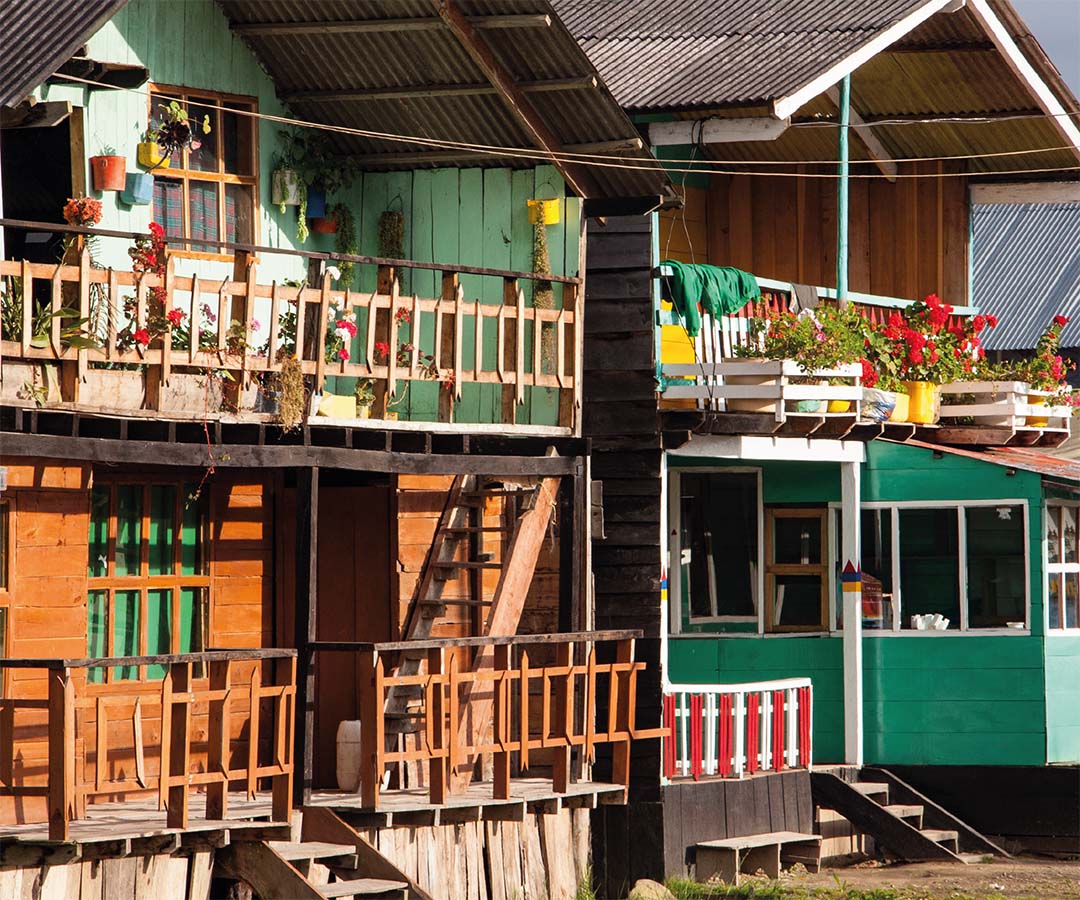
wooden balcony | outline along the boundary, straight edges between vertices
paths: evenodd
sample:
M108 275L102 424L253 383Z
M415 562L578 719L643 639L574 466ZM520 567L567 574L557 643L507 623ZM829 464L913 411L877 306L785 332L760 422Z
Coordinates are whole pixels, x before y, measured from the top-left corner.
M73 265L0 260L0 278L8 287L0 342L5 404L176 420L274 422L275 380L285 358L296 356L306 383L304 419L312 424L372 428L408 428L410 412L402 397L422 383L438 389L437 406L419 428L572 435L578 426L581 377L581 279L473 267L338 255L331 260L378 267L378 288L369 294L333 289L329 274L312 287L287 286L261 277L258 263L247 264L242 276L222 281L177 273L177 258L170 256L165 275L93 267L86 249ZM373 397L368 414L316 414L327 390L353 397L354 379L364 379ZM411 268L438 271L442 286L440 297L406 296L399 289L400 273ZM461 421L461 400L472 384L496 392L479 420ZM554 392L551 417L536 425L525 411L528 397L537 390ZM526 299L525 280L550 282L553 288L552 309ZM461 275L475 285L496 280L502 303L480 302L478 288L463 289ZM339 355L332 344L335 322L348 317L356 330ZM76 311L94 345L85 347L70 334ZM321 263L330 260L325 254L302 254ZM165 326L171 314L183 323ZM51 225L53 231L79 230Z
M259 837L277 833L255 818L288 824L293 802L293 729L296 688L296 650L264 649L98 659L0 659L8 687L0 705L0 797L10 798L16 824L0 826L0 836L25 845L62 841L73 854L76 843L138 843L158 853L152 836L172 832L177 847L181 830L217 836L232 828L255 828ZM147 667L165 667L162 679L98 682L96 673L115 666L145 675ZM270 787L270 803L256 802L259 789ZM3 851L3 863L25 858Z

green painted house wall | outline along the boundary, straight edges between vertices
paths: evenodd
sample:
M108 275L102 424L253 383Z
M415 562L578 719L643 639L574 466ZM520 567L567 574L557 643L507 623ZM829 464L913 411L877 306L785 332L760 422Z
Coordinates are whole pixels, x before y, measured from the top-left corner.
M877 441L867 445L867 460L862 469L863 502L1005 499L1028 501L1031 614L1031 634L987 635L952 633L865 636L863 644L864 708L864 746L867 762L920 765L1032 765L1080 760L1080 696L1075 675L1080 658L1080 637L1043 636L1042 510L1043 486L1037 475L929 449ZM669 638L666 677L674 682L730 683L810 676L814 686L814 758L818 763L843 761L843 697L842 638L838 635L753 637L701 633L711 626L696 626L694 636ZM827 463L761 462L764 503L831 502L839 499L839 466ZM668 458L671 468L718 466L718 460Z
M546 227L552 274L579 274L580 200L566 196L564 180L553 166L540 166L530 169L443 169L364 174L343 195L329 200L345 202L354 213L361 255L378 255L378 221L384 210L401 210L405 215L404 257L422 261L532 271L533 234L525 201L535 198L559 198L562 204L560 222ZM276 95L274 85L245 43L231 32L224 14L211 0L161 3L156 0L132 0L88 41L88 54L97 60L146 66L154 83L254 96L261 114L290 115ZM82 111L87 156L95 155L108 145L127 158L129 171L137 171L136 146L148 120L145 88L137 91L91 90L77 85L44 85L36 92L41 99L68 100ZM272 173L281 125L263 121L258 124L259 191L257 243L277 248L334 251L334 236L312 234L303 246L296 239L296 207L289 207L284 214L269 202ZM499 386L466 384L454 414L457 422L501 422L501 403ZM151 220L151 207L123 205L118 192L104 192L101 228L145 232ZM438 385L414 384L393 408L402 419L437 421ZM516 416L519 424L558 424L558 398L555 390L529 388ZM300 257L263 253L258 261L260 282L306 277L306 263ZM503 303L501 279L466 275L461 280L465 300ZM441 287L437 272L403 272L401 292L437 298ZM215 279L231 277L232 263L178 258L177 272ZM103 265L126 269L128 240L100 238L97 255ZM353 286L363 291L375 290L376 268L360 266ZM472 367L474 352L472 326L465 327L462 365ZM490 327L484 350L486 366L494 366L497 343ZM419 336L422 351L430 353L434 340L433 325ZM353 379L331 380L329 389L352 392ZM526 332L527 372L532 369L532 326ZM267 303L253 315L265 329L269 315ZM532 302L532 283L523 283L528 305ZM561 287L554 286L556 307L561 300Z

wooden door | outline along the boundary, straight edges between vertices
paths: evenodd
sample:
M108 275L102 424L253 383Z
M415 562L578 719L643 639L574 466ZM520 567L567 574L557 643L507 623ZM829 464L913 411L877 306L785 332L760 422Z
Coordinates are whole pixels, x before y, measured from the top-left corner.
M318 606L316 631L318 640L359 641L381 641L390 639L391 548L390 491L389 487L326 487L320 490L318 536ZM314 768L314 787L336 787L336 731L341 720L358 718L358 674L356 653L319 653L315 658L316 686Z

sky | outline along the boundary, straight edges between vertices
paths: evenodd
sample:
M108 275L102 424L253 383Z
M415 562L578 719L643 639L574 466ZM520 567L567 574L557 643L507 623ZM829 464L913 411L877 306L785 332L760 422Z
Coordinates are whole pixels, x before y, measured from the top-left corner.
M1056 66L1074 93L1080 96L1080 0L1013 0L1013 5Z

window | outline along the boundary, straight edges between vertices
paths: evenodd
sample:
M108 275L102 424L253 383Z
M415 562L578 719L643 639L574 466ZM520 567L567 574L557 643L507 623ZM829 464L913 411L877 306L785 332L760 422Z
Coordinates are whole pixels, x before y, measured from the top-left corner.
M863 626L870 629L943 631L1026 628L1028 610L1028 576L1026 504L1005 500L991 503L940 503L933 506L869 504L861 510L861 547L863 576ZM838 596L837 627L842 625ZM833 559L837 568L840 564L838 547Z
M1049 629L1080 628L1080 557L1078 547L1078 524L1080 520L1080 503L1054 502L1047 505L1046 516L1047 574L1047 608Z
M181 483L134 482L98 480L91 493L87 631L88 657L155 655L201 651L207 645L209 610L209 578L207 574L205 503L195 497L196 485ZM155 665L140 673L137 666L90 670L90 680L95 682L164 677L165 666Z
M256 119L228 111L253 112L257 108L254 99L179 88L157 87L150 95L152 123L157 124L162 105L176 98L197 123L208 115L211 128L209 134L199 134L199 149L178 151L171 156L169 168L154 168L153 219L164 227L167 238L204 239L234 242L254 242L258 195ZM194 240L185 247L187 253L227 256L220 248Z
M788 509L770 508L766 510L765 532L766 612L766 630L775 632L792 631L816 631L826 629L828 620L827 586L828 582L827 550L828 544L827 509Z
M690 622L722 619L757 622L758 545L758 481L756 473L695 473L685 472L677 477L680 493L679 554L681 558L678 568L679 595Z

